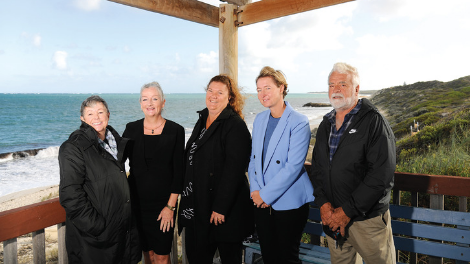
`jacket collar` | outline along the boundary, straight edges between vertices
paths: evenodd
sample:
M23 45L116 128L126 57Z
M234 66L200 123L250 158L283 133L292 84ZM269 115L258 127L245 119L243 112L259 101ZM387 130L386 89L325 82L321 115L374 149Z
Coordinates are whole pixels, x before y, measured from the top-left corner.
M378 112L377 108L366 98L362 98L362 104L359 110L355 113L352 113L356 115L355 120L352 121L355 122L361 119L364 115L370 111L374 111ZM329 119L335 116L335 109L332 110L332 111L327 114L323 117L323 120L327 122L330 122Z
M96 130L92 127L86 123L82 121L80 129L72 134L79 133L85 136L87 140L86 143L80 145L85 150L94 145L99 151L109 155L111 158L112 156L99 146L98 137ZM117 157L119 162L122 160L124 152L125 147L128 141L128 138L121 138L117 132L112 126L108 125L107 128L113 135L115 139L118 146L118 153Z
M228 118L235 113L231 106L229 105L227 105L224 109L214 121L214 123ZM206 109L199 111L198 110L200 121L202 117L204 120L204 122L207 118L209 114L208 108L204 108Z
M266 154L264 158L264 164L263 173L267 169L276 148L289 122L289 117L294 110L287 101L284 101L286 105L286 108L283 113L271 137ZM269 119L270 111L268 110L268 114L263 121L260 131L263 131L263 135L265 133Z
M228 104L227 107L223 110L205 133L198 145L198 149L208 140L217 128L221 123L221 121L227 119L231 116L236 114ZM197 136L199 136L199 132L205 127L206 122L209 112L207 108L196 112L199 114L199 118L194 128L194 131L191 136L187 143L187 144L191 144L195 141ZM187 151L189 149L189 145L186 148Z

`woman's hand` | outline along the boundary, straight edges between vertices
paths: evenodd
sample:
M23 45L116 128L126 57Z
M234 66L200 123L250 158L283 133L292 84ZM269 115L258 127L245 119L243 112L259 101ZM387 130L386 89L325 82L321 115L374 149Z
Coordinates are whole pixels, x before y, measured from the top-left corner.
M271 205L266 204L261 197L258 190L257 191L253 191L250 195L254 203L254 205L258 207L259 208L266 208L270 206Z
M225 216L214 211L213 210L210 220L211 225L213 223L217 226L219 224L221 224L225 222Z
M157 219L157 221L160 221L161 220L160 226L160 230L162 230L164 232L168 232L170 229L171 226L172 228L174 223L173 219L174 211L173 211L166 207L164 207L160 213Z

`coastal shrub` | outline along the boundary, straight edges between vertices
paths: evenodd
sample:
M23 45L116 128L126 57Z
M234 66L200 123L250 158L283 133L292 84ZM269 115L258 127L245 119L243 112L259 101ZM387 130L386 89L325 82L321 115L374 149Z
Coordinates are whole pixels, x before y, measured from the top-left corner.
M413 112L414 111L416 111L422 108L432 107L435 108L443 108L450 105L454 100L450 99L439 99L441 100L436 99L436 100L431 99L412 107L410 110Z
M429 126L439 121L440 120L440 116L438 112L427 112L417 116L410 117L403 121L397 124L393 129L396 138L400 138L410 133L410 127L415 123L413 122L418 122L420 125L420 129L422 129L424 125L425 126Z
M311 238L310 234L306 233L303 233L301 238L301 242L303 243L310 244L311 242Z
M459 91L452 91L450 92L449 92L445 95L446 97L455 98L460 98L468 96L463 92Z
M465 87L460 90L460 91L467 94L470 94L470 87Z
M397 142L397 161L400 162L407 158L411 154L410 150L414 148L417 150L412 152L412 154L422 154L430 150L435 149L438 144L447 144L452 137L456 137L460 134L467 132L469 127L469 120L457 118L447 122L437 124L433 126L425 126L420 132L413 136L403 138ZM459 143L468 145L470 144L466 139Z
M437 133L435 128L428 127L426 135L422 136L420 140L435 140L436 136L449 131L450 135L447 140L438 143L433 147L419 149L415 147L405 148L400 151L397 164L396 171L403 172L426 174L444 175L470 177L470 134L468 120L465 124L464 120L453 120L453 122L444 124L441 133ZM450 124L453 124L453 128L449 130ZM411 139L416 137L409 137Z

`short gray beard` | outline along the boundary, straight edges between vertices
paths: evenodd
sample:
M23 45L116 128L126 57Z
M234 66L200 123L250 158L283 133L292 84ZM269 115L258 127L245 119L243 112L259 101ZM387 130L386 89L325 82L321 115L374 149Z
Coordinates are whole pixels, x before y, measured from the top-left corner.
M345 98L344 95L340 94L332 94L331 98L330 98L330 102L332 106L335 110L348 109L353 106L354 102L354 97ZM343 99L335 100L331 99L333 97L335 97L336 96L341 96L342 98Z

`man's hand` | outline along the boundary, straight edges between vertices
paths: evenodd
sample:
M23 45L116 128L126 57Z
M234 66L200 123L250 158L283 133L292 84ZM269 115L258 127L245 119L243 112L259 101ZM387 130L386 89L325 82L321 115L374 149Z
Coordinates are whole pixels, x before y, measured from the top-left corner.
M323 204L320 209L320 212L323 225L329 225L331 221L331 217L334 211L334 209L331 204L330 202Z
M337 230L339 227L340 229L341 234L344 238L345 234L345 227L347 226L351 219L345 214L341 206L340 208L336 208L331 216L329 225L332 230Z

